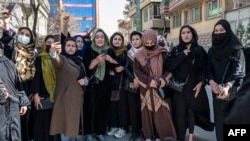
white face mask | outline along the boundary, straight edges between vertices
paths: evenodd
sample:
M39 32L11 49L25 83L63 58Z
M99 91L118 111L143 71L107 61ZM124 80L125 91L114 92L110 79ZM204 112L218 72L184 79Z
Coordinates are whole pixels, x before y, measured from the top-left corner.
M18 35L18 39L17 37L18 42L19 42L24 45L28 45L26 44L30 43L30 38L25 36L26 35Z

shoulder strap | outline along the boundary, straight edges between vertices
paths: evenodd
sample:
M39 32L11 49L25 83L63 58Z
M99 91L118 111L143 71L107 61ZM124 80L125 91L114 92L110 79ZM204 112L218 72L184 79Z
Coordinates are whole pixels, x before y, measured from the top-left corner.
M223 84L225 77L229 67L231 61L229 60L228 60L225 71L224 71L222 79L221 84Z

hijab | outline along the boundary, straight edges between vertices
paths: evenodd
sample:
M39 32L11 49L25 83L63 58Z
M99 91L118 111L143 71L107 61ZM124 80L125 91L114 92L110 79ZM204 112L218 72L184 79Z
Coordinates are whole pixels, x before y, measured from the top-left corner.
M226 33L215 34L213 30L212 37L212 47L213 57L220 59L222 59L228 57L234 52L242 48L242 46L240 42L236 36L231 29L229 22L223 19L221 19L215 24L214 28L218 25L224 26L223 27L226 31Z
M143 49L138 52L135 57L137 57L136 58L142 66L149 66L151 70L150 73L150 77L151 75L154 79L159 80L159 79L162 75L163 69L163 62L162 53L168 51L164 48L160 47L159 46L157 43L157 36L155 32L151 29L148 29L144 31L142 35L142 39ZM147 50L149 49L145 48L145 44L148 40L152 40L155 44L155 47L152 49L154 50ZM147 64L148 63L150 64Z
M123 33L117 32L116 32L111 36L110 41L110 47L114 52L116 56L118 56L122 54L126 49L125 45L124 44L124 38L122 34ZM122 42L121 46L117 47L114 47L113 43L112 42L114 38L117 34L118 35L122 38Z
M100 28L96 28L93 32L92 38L91 38L93 42L92 43L91 48L92 48L94 52L98 53L99 56L102 52L102 50L106 50L110 47L108 46L109 42L108 37L106 33ZM105 61L103 61L101 62L97 65L95 73L95 78L96 76L99 80L103 80L105 75ZM103 47L100 48L96 46L95 39L97 31L98 32L102 32L104 34L105 38L104 44Z
M76 35L72 37L76 42L76 40L79 36L83 41L83 45L82 49L77 51L79 56L83 58L84 56L85 50L86 52L87 44L84 37L80 35Z
M77 46L75 40L71 38L66 38L64 44L64 46L62 48L62 52L61 54L67 58L68 58L74 62L78 67L79 65L80 71L80 72L79 76L77 80L83 79L85 76L84 71L85 73L85 69L84 69L82 64L82 60L78 55L77 50L74 55L73 53L72 55L67 53L65 49L66 45L67 42L69 41L73 41L75 44L77 48Z
M42 73L45 86L48 93L49 93L51 103L52 102L54 102L54 93L56 84L56 80L55 69L53 65L52 64L51 59L48 52L46 50L46 41L50 38L54 38L54 36L52 35L47 35L42 42L42 46L41 53L39 55L41 58Z

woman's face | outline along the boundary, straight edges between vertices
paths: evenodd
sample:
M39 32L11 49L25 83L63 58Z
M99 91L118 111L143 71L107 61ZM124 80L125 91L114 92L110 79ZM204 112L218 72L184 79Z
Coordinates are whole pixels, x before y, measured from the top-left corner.
M29 30L27 29L23 29L19 31L18 35L23 35L29 38L30 40L31 38L31 34Z
M140 48L142 46L142 42L140 36L138 35L133 35L131 39L132 46L135 48Z
M66 42L65 47L65 52L70 55L71 55L75 54L77 50L76 43L73 41L70 40Z
M54 43L54 39L52 38L48 38L45 43L46 45L50 45Z
M226 31L224 27L220 24L219 24L215 26L214 30L214 34L217 34L226 33Z
M181 32L181 39L182 39L184 43L189 43L192 39L193 38L191 30L188 28L183 28Z
M96 33L96 35L94 41L97 47L102 48L104 46L105 42L105 36L103 32L99 31Z
M122 43L122 37L119 35L115 35L112 40L112 45L115 47L121 47Z
M84 43L83 45L83 40L79 35L76 39L77 48L78 50L82 50Z

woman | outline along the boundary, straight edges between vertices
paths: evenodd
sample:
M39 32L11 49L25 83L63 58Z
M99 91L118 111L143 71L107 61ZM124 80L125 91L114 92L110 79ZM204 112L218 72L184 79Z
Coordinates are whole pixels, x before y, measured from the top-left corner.
M162 47L166 48L168 52L170 50L167 42L164 36L162 35L158 35L157 37L157 41L159 46Z
M21 134L20 116L22 116L26 113L27 109L27 106L31 105L30 104L30 102L25 94L19 74L14 63L7 58L4 54L4 47L2 43L0 45L0 100L0 131L1 129L0 136L0 140L3 141L22 141Z
M54 99L54 94L56 82L55 70L52 64L49 54L49 50L52 45L59 45L58 43L54 43L54 36L52 35L47 35L43 41L42 46L41 52L38 57L37 57L35 62L36 70L34 78L32 82L31 89L31 93L33 93L34 107L34 113L33 118L34 124L33 128L34 134L34 140L37 141L52 141L53 137L49 135L50 124Z
M118 64L112 65L111 65L109 73L110 74L109 85L111 92L111 98L109 120L111 129L110 130L107 134L110 136L114 136L117 138L121 138L126 135L126 129L127 131L129 125L128 114L128 105L127 98L122 88L123 83L124 79L124 73L126 54L126 48L124 44L124 39L123 35L119 32L116 32L111 36L110 41L110 48L108 52L113 59L118 62ZM111 99L115 97L119 98L119 100Z
M142 39L143 49L138 52L135 56L134 61L134 67L133 65L135 75L138 79L140 84L141 108L142 120L142 127L144 136L146 139L146 141L150 141L156 139L157 141L162 140L167 137L176 137L176 135L172 120L168 103L162 98L160 96L157 90L159 87L163 87L166 85L166 81L164 80L168 73L163 70L163 62L167 55L167 50L158 46L157 41L157 37L155 33L152 29L148 29L143 32Z
M65 43L62 48L62 52L60 56L57 52L59 48L60 50L60 46L51 46L50 51L51 60L54 67L55 67L56 77L55 98L51 121L50 132L51 135L61 134L61 141L70 141L75 140L79 133L83 128L83 123L82 119L83 115L82 110L83 112L83 100L84 88L87 84L85 70L81 58L77 54L77 47L76 43L73 39L69 38L65 40Z
M208 52L208 80L212 90L213 95L214 117L216 133L216 137L218 141L223 141L223 108L226 102L226 100L232 88L238 89L242 82L243 78L245 74L245 61L244 54L242 48L243 48L237 37L232 32L230 24L226 20L222 19L217 22L214 27L212 35L212 46ZM225 87L219 88L219 84L224 84Z
M128 99L129 117L132 130L132 134L130 138L130 141L136 141L140 136L141 138L141 121L140 102L139 83L138 79L134 76L133 66L134 62L134 58L137 52L139 52L142 48L142 42L141 37L142 39L142 35L140 32L134 31L130 34L131 47L128 51L127 53L126 60L125 68L126 80L127 78L129 83L128 85L132 91L126 91L127 99Z
M96 28L93 33L92 38L93 42L91 48L87 48L84 59L85 65L87 69L88 76L90 76L90 84L85 99L85 126L86 141L93 141L92 134L97 134L98 140L102 141L106 141L105 135L106 133L108 110L107 106L110 102L110 90L108 89L109 63L118 63L107 54L108 46L108 37L104 31L100 28Z
M76 35L72 37L76 42L78 51L78 55L82 58L84 58L84 55L87 47L86 42L83 36L79 35Z
M185 137L187 128L189 129L189 141L193 141L193 135L195 123L206 130L213 131L213 125L210 121L210 113L207 95L205 89L206 71L207 59L207 55L203 47L198 45L198 36L196 31L190 26L186 25L181 27L179 37L179 45L175 46L171 51L170 56L168 59L167 66L168 70L172 73L174 80L179 82L186 83L181 92L173 90L173 113L177 136L180 141L185 141Z

